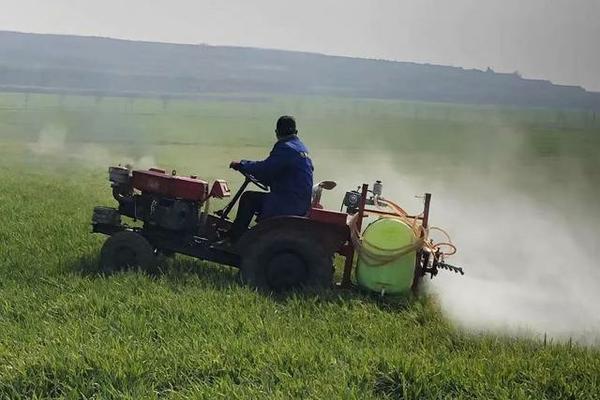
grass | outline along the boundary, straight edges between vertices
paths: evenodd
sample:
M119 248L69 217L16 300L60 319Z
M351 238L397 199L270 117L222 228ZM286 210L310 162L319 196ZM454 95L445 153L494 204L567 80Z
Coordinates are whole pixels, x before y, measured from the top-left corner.
M154 277L131 271L106 277L97 274L95 268L103 238L90 234L89 220L93 206L112 203L105 174L104 159L78 158L81 142L91 141L95 134L74 122L76 113L65 119L70 139L58 149L40 154L30 152L27 142L35 141L46 120L36 109L5 114L3 137L0 159L0 399L71 398L148 398L152 399L217 398L286 399L290 398L405 399L591 399L600 397L600 352L577 344L465 332L444 318L434 298L390 300L356 292L295 293L285 297L264 296L238 284L236 271L183 257L168 262L164 273ZM209 175L221 175L235 181L235 174L222 170L222 159L243 151L257 157L266 147L231 146L228 136L221 145L214 124L190 125L188 129L212 133L201 138L212 141L212 146L165 145L152 138L136 138L162 160L184 170L201 167ZM198 104L198 108L222 115L230 108L241 112L230 124L223 122L223 131L239 127L247 111L243 102L222 105ZM99 140L109 148L107 163L127 155L136 158L138 145ZM250 104L261 113L256 127L281 110L278 105ZM556 151L577 153L591 169L596 161L581 151L546 140ZM174 132L165 137L170 142L184 142L187 134ZM387 114L388 103L372 102L367 105ZM437 123L428 120L412 122L413 129ZM38 131L15 121L27 121L41 125ZM343 120L344 112L333 110L333 121ZM427 137L412 147L429 149ZM440 158L441 165L450 165L452 160ZM142 122L136 119L129 122L133 127ZM346 106L332 101L331 108ZM383 124L379 118L372 118L374 124ZM573 134L586 135L578 127ZM437 168L422 173L440 173ZM597 136L586 139L597 144ZM297 105L308 108L311 101Z

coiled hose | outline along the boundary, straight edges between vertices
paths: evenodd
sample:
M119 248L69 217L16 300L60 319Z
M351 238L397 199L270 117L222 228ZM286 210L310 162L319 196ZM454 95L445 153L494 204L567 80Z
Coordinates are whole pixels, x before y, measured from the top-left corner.
M416 240L407 245L392 249L386 249L367 241L362 235L358 227L358 213L353 216L349 223L351 240L356 251L370 266L382 266L390 263L414 251L418 251L425 248L432 252L437 252L440 247L448 247L451 252L442 252L443 255L451 255L456 253L456 248L447 232L440 228L434 227L426 228L421 224L417 223L419 216L409 217L407 212L401 207L395 203L389 200L379 198L375 200L375 204L383 204L391 208L396 215L391 216L387 215L380 217L383 219L393 219L401 221L410 227ZM432 230L440 231L446 236L447 242L434 243L429 238L429 232Z

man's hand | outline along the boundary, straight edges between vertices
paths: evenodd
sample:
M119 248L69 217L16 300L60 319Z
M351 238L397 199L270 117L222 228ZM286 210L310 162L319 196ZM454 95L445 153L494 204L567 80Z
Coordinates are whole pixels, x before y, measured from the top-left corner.
M239 171L241 165L239 161L233 161L229 164L229 168L233 169L237 171Z

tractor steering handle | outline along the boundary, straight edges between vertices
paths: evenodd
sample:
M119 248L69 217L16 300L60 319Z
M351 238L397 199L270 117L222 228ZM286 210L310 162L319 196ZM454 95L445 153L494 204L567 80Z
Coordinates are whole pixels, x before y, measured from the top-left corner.
M245 172L239 171L245 178L247 180L255 185L259 188L265 191L269 191L269 186L264 184L257 179L257 178L250 174Z

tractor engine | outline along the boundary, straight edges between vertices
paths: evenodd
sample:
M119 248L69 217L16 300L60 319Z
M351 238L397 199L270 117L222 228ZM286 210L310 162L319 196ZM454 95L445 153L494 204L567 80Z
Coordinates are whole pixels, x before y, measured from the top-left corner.
M112 188L113 196L119 204L118 213L144 222L147 228L155 227L173 231L192 231L197 230L199 223L199 209L209 196L209 186L207 182L201 180L194 176L188 177L177 176L174 171L170 175L163 170L152 168L148 170L132 170L119 166L109 168L109 178Z

